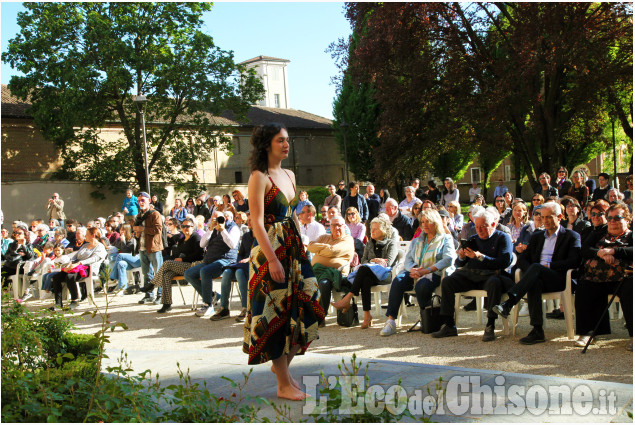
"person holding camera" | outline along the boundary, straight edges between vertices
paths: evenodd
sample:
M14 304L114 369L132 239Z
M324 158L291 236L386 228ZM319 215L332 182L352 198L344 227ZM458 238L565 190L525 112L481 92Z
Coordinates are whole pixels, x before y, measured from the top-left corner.
M49 222L53 219L57 219L63 228L66 217L64 210L64 201L60 199L59 194L54 192L52 196L48 201L47 206L47 211Z
M485 342L492 341L496 338L494 331L497 314L491 309L500 302L502 292L512 285L511 279L505 279L505 269L509 267L512 261L512 242L509 235L496 229L498 218L496 213L489 209L479 209L472 214L477 234L466 240L462 240L458 251L457 270L451 275L444 278L441 283L442 300L440 313L443 324L439 331L432 333L432 337L439 338L457 336L458 332L455 325L454 315L455 293L478 289L487 291L487 315L488 319L482 340Z
M237 261L240 238L240 230L233 220L233 213L229 211L221 212L217 210L213 214L209 229L201 239L200 246L206 250L203 262L188 269L184 274L186 281L191 284L202 297L203 305L195 314L199 317L210 319L214 313L214 303L219 297L213 290L213 279L220 277L223 273L224 267ZM217 313L229 318L229 309L223 309Z

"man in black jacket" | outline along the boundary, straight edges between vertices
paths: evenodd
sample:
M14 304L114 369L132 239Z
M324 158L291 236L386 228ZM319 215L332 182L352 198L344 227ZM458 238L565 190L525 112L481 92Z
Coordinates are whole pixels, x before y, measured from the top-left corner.
M539 175L539 179L540 185L535 189L534 193L538 193L542 195L546 201L550 197L558 197L558 189L550 185L551 178L549 174L545 172Z
M562 291L566 285L566 270L578 267L581 260L581 246L579 234L573 231L560 226L562 215L560 205L554 202L548 202L543 205L541 212L545 231L537 231L532 235L528 247L519 258L518 267L525 272L523 276L507 293L510 299L493 308L494 312L504 317L508 316L511 309L527 293L530 316L530 324L534 327L528 336L520 339L521 344L530 345L545 342L542 313L542 293Z
M412 238L416 229L414 227L412 218L404 216L399 209L397 201L392 198L388 198L385 203L386 213L389 217L393 226L398 232L401 237L404 241L410 241Z

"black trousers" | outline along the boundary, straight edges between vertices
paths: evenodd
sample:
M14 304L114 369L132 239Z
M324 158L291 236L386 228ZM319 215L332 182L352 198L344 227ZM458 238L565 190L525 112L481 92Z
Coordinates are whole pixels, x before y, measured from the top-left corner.
M330 305L332 289L333 289L333 282L327 279L323 279L318 282L318 285L320 293L320 299L319 303L325 313L327 313Z
M62 293L64 282L67 286L71 296L71 300L79 300L79 291L78 293L79 286L76 281L83 279L79 273L72 273L60 272L52 276L52 292L57 294Z
M575 304L576 310L576 333L579 335L584 335L592 331L595 327L608 303L608 297L612 295L620 282L596 282L581 280L578 284L576 290ZM617 295L620 299L620 303L627 326L629 334L632 338L633 312L633 281L631 277L624 280L620 290ZM603 335L611 333L609 315L608 311L601 322L596 335Z
M360 267L353 281L351 291L355 296L359 296L361 289L361 295L363 311L371 311L371 287L379 284L379 281L369 267Z
M484 275L473 273L468 269L459 269L451 275L444 278L441 283L441 315L448 326L454 326L455 323L454 318L455 294L472 290L485 290L487 293L487 317L491 319L497 318L497 314L492 311L492 308L499 303L502 295L505 291L513 285L513 281L509 278L502 274Z
M517 303L526 293L528 300L528 306L530 317L530 325L536 327L543 327L542 294L546 292L555 292L564 290L566 285L566 276L540 264L535 263L530 265L521 278L512 288L507 291L508 295Z

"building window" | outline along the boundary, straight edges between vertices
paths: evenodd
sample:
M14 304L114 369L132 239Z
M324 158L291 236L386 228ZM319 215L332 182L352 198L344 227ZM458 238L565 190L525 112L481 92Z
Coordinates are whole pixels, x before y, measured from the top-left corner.
M280 106L280 95L278 94L274 94L274 106L277 108L281 107Z
M233 151L235 154L239 154L241 153L240 146L240 138L236 136L232 137Z
M471 168L471 180L472 184L474 182L480 183L481 181L481 172L480 168Z
M313 185L313 171L311 168L307 168L309 169L306 169L306 180L304 183L304 184L309 185Z
M235 183L238 184L242 184L243 182L242 171L236 171L235 174Z
M511 165L505 165L504 168L504 180L506 181L510 181L512 180L511 175Z
M269 67L271 74L271 76L273 81L277 81L281 80L281 68L277 66L271 66Z

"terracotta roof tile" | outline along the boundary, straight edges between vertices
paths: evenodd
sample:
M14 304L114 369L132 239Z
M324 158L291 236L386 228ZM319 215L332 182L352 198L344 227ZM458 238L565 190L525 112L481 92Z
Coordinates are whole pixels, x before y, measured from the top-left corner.
M258 106L252 106L247 113L247 119L239 123L232 112L228 111L218 116L211 116L210 119L215 123L220 125L249 126L261 125L271 122L279 122L283 123L290 129L294 128L311 129L330 129L332 124L331 120L320 116L303 111L294 109L287 109ZM1 92L2 100L1 113L2 117L23 118L30 118L31 116L25 112L31 103L21 101L11 95L7 85L1 85Z

